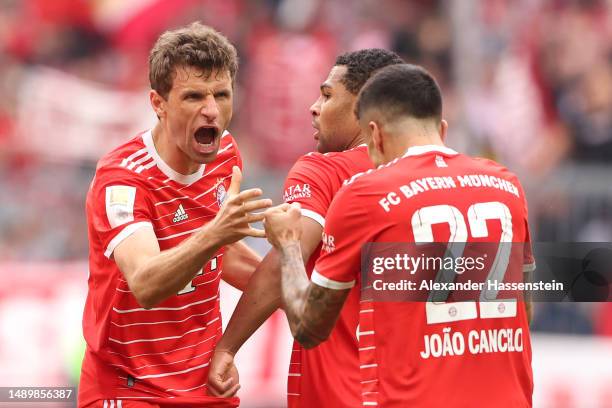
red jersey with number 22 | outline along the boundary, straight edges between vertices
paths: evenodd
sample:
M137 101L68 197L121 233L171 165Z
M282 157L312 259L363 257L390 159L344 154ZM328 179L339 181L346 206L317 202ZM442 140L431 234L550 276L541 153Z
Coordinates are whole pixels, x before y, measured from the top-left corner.
M359 293L356 288L350 293L336 326L326 342L310 350L303 349L296 341L293 346L288 381L288 404L290 408L307 407L352 407L361 405L361 391L359 383L359 365L356 332L358 321ZM372 168L372 164L368 156L366 146L362 145L346 151L322 154L318 153L310 153L299 159L289 173L285 182L284 201L290 203L295 202L300 203L302 215L311 218L324 227L328 208L334 196L347 178ZM309 275L320 252L320 244L308 261L307 270Z
M394 302L374 301L366 295L360 300L359 343L363 406L398 407L530 407L533 387L528 322L524 303L508 301L492 302ZM363 175L354 177L338 192L327 214L323 248L311 277L313 283L333 289L361 286L361 249L365 243L430 242L529 242L526 201L517 177L495 162L467 157L443 146L419 146L410 148L404 156ZM527 248L516 253L519 268L530 271L535 265L528 245L515 245L512 250Z

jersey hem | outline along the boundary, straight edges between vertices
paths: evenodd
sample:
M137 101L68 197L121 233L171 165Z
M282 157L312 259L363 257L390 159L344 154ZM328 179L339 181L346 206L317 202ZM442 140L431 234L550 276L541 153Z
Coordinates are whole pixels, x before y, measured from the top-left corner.
M319 214L311 210L305 209L301 209L301 215L308 218L312 219L322 226L323 227L325 227L325 218Z
M141 221L143 222L138 222L128 225L119 232L110 242L104 254L105 257L110 259L110 257L116 248L120 243L131 235L136 231L142 227L147 226L152 226L151 222L145 221Z
M315 270L313 270L311 277L311 281L319 286L325 287L329 289L340 290L348 289L352 288L355 284L355 280L347 282L336 281L328 278L322 275Z
M523 272L532 272L536 269L536 265L535 262L534 262L527 264L523 264Z

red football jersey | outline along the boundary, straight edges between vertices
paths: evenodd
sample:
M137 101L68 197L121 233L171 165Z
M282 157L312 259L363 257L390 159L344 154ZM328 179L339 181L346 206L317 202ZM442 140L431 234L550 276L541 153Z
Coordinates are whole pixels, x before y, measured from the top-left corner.
M234 138L227 132L222 135L218 155L214 161L203 166L194 174L182 175L171 169L158 155L153 142L152 133L148 130L108 154L100 160L87 196L87 213L90 257L89 262L89 290L84 311L83 328L87 346L79 388L79 406L98 400L129 400L150 401L161 405L238 406L238 398L222 399L207 396L206 385L209 361L222 329L219 301L219 285L223 262L223 248L218 252L183 290L150 310L143 309L137 302L111 255L118 244L140 228L152 228L162 251L174 247L215 217L225 197L234 165L243 166Z
M523 301L475 302L403 302L375 301L369 296L374 289L367 287L361 299L359 315L359 348L363 405L389 407L471 407L475 406L530 407L533 387L528 319ZM403 157L348 181L335 197L327 214L322 252L310 279L318 285L334 289L361 286L362 246L367 243L387 243L466 242L471 243L508 242L529 243L526 201L523 191L516 177L503 167L491 161L471 158L441 146L411 147ZM512 245L519 269L530 270L535 266L529 244Z
M294 341L288 377L288 404L290 408L323 406L338 407L352 407L361 405L361 396L356 328L358 323L359 290L351 290L335 328L326 342L307 351ZM318 153L309 153L298 160L289 173L285 182L284 201L289 203L296 202L301 204L302 215L311 218L324 227L326 214L334 196L347 178L373 167L367 153L367 147L363 145L343 152L322 154ZM308 261L307 270L309 276L320 253L320 245Z

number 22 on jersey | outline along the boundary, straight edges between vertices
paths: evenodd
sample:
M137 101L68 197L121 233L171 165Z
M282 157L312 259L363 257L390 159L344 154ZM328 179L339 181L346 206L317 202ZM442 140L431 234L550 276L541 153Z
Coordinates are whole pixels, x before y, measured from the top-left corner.
M487 220L499 220L501 224L501 234L497 251L490 271L487 277L487 281L503 281L508 265L510 257L511 245L504 245L500 243L511 243L513 235L511 212L505 204L495 201L472 204L467 211L467 220L458 208L450 205L439 205L423 207L413 214L411 221L415 243L420 244L436 242L433 235L432 225L444 223L449 226L450 234L445 256L451 256L458 257L462 255L469 237L468 228L472 238L485 238L489 236ZM449 295L448 291L432 291L426 304L426 316L428 324L444 323L456 321L473 319L478 318L477 303L469 301L461 302L444 302ZM493 318L512 317L516 316L516 299L505 299L494 302L484 300L492 300L497 298L497 292L486 289L482 290L478 306L480 313L480 318ZM441 269L435 277L435 282L455 281L456 273L452 271L445 271Z

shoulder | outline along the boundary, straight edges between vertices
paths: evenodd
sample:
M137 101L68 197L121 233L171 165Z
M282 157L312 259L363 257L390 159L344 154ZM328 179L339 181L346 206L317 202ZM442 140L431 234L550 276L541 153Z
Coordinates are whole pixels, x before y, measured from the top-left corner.
M346 186L352 186L351 189L358 191L366 190L373 186L374 186L389 180L388 174L394 172L396 169L397 164L401 162L401 158L397 158L385 164L379 165L378 167L369 169L355 174L351 177L345 180L343 184Z
M499 163L493 160L485 158L477 157L469 157L474 162L475 166L487 172L493 173L496 175L505 179L519 184L520 188L520 183L517 175L506 167Z
M287 174L286 181L294 180L312 183L321 183L322 179L327 179L329 175L333 173L333 169L328 158L323 154L316 152L312 152L302 156L296 161Z
M221 174L231 174L233 165L237 165L242 170L243 166L241 154L238 147L238 143L230 132L224 130L224 132L219 143L219 147L216 158L211 162L206 164L206 168L205 173L209 175L214 173L218 176Z
M476 167L477 166L486 169L490 171L496 171L500 173L504 173L515 176L511 171L501 164L491 159L479 157L475 157L465 156L472 160Z
M338 178L340 183L357 172L364 171L372 168L372 164L367 153L367 147L360 146L356 148L340 152L335 152L325 153L311 152L299 158L291 169L290 174L295 173L309 173L321 177L327 177Z
M142 139L142 134L140 134L114 149L102 157L98 162L96 168L94 183L99 185L111 183L115 181L138 183L144 179L142 173L148 163L154 160L149 154L145 145Z
M331 162L330 158L325 154L317 152L310 152L300 157L294 164L292 169L295 168L313 168L329 166Z
M226 152L235 153L239 153L238 144L234 137L230 132L226 130L223 133L220 141L218 155Z
M363 145L340 152L332 152L321 155L328 164L335 166L340 166L349 165L360 167L367 169L373 167L368 154L367 146Z

